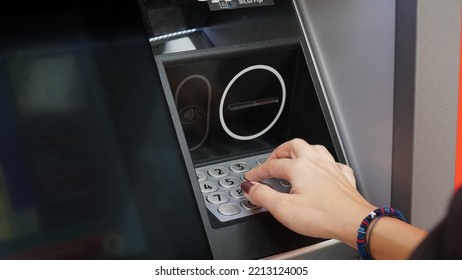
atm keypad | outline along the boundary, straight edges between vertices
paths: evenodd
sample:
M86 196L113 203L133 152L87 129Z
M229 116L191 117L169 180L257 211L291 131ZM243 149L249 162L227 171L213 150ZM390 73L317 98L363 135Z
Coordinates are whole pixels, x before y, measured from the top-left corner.
M197 178L207 209L222 222L226 222L260 213L268 211L261 207L255 205L245 198L244 191L240 188L240 184L245 180L244 174L252 168L263 163L268 158L269 154L254 156L232 161L222 162L219 164L200 167L196 169ZM288 181L273 179L260 181L278 191L289 193L291 187Z

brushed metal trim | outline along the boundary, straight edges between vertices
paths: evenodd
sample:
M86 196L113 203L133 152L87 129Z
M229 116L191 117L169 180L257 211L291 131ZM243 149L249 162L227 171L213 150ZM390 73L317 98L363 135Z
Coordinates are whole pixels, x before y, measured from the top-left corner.
M340 241L335 239L331 239L316 244L304 247L286 252L267 257L261 260L290 260L313 259L327 259L323 256L329 254L329 259L354 259L358 258L358 254L356 250L352 248ZM333 252L334 250L339 252L339 254L334 254Z

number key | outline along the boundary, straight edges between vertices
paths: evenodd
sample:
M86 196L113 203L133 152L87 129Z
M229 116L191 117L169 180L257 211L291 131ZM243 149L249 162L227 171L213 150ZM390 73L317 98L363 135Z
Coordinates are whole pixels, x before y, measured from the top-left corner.
M207 196L207 200L211 203L215 204L219 204L226 203L228 200L229 202L229 197L225 194L220 192L216 193L214 193Z
M241 199L245 197L244 193L242 189L238 188L239 189L234 189L230 191L230 195L235 198L237 199Z
M200 186L202 193L206 193L213 192L217 190L218 190L218 186L214 183L209 181L205 181L200 183Z
M216 177L223 177L228 175L229 173L228 169L224 167L218 166L217 166L209 169L208 172L211 176Z
M219 180L219 184L224 187L228 188L235 187L239 186L240 182L236 177L231 176L227 176L227 177L222 178Z
M230 169L235 172L245 172L250 170L250 168L248 164L244 162L237 162L239 163L234 163L230 165Z

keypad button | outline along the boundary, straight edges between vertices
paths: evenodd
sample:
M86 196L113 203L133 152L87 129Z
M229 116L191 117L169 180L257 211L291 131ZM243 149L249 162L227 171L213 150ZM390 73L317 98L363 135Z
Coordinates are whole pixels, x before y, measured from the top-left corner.
M206 193L213 192L218 190L218 185L210 181L203 181L205 182L200 182L200 186L202 193Z
M207 201L214 204L220 204L225 203L229 201L229 196L226 195L226 194L219 192L215 193L213 193L208 195L207 197Z
M205 181L207 178L207 176L201 171L196 171L197 178L199 182Z
M230 165L230 169L235 172L245 172L250 170L250 165L245 162L237 162L239 163L234 163Z
M257 159L257 164L260 165L264 163L268 158L269 157L261 157Z
M214 177L224 177L228 175L229 175L229 170L227 168L220 166L215 166L217 167L213 167L208 170L209 175L210 175Z
M247 199L243 201L242 200L241 205L242 207L248 210L256 210L262 208L260 207L256 205L255 205L248 200Z
M223 178L222 177L219 181L219 184L224 187L229 188L236 187L240 185L240 180L237 178L232 176L228 176Z
M285 193L289 193L291 189L291 187L286 185L289 183L286 181L285 185L281 184L280 180L275 178L271 178L273 179L266 179L261 181L261 183L268 185L270 187L275 190L279 192Z
M224 203L226 204L221 204L218 208L218 212L219 212L224 215L228 216L235 215L239 214L241 211L240 207L238 205L230 203Z
M241 199L245 197L243 190L239 188L235 189L234 189L230 191L230 195L235 198L237 199Z

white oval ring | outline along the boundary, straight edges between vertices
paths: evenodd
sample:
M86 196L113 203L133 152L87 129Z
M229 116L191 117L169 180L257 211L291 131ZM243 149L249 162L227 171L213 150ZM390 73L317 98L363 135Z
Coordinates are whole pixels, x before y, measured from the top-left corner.
M244 69L237 74L228 84L223 94L220 102L219 111L219 119L222 126L226 133L233 138L239 140L249 140L254 139L262 135L272 128L279 118L282 113L284 106L286 98L286 87L283 79L279 72L275 69L267 65L254 65ZM246 73L253 70L257 70L258 69L267 70L274 74L278 79L281 85L282 90L282 94L281 105L279 110L277 114L273 120L266 128L259 132L255 134L246 136L239 135L232 132L228 127L224 119L223 112L224 102L229 90L236 80Z

